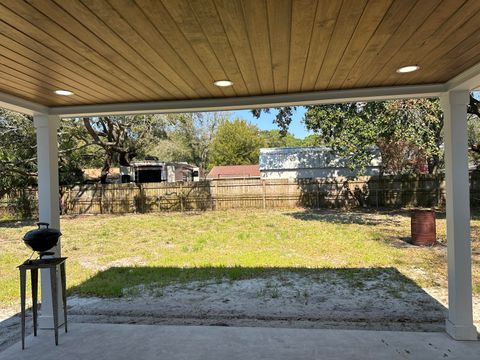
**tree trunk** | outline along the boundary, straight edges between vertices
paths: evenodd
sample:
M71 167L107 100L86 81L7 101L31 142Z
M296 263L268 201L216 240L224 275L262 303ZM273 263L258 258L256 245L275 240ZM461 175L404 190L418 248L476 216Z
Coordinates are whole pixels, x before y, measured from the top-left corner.
M438 155L432 155L427 164L428 166L428 170L429 174L433 174L434 175L438 173L439 163L440 165L440 159Z
M106 156L103 167L102 167L100 180L101 184L106 184L107 182L107 176L108 176L111 165L112 159L112 154L108 153Z

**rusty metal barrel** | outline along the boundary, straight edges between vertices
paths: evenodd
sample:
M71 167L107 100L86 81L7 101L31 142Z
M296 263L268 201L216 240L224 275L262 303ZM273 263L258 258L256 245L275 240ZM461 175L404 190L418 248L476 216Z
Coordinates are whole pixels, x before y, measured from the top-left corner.
M424 246L430 246L436 243L436 219L435 210L414 209L411 214L411 241L413 245Z

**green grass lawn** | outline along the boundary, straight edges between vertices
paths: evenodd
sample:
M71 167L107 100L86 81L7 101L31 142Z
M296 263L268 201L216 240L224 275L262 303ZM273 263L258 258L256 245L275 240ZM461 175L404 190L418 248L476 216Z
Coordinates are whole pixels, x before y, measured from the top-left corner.
M186 214L181 213L113 216L86 216L62 219L62 255L69 257L67 265L67 280L70 293L101 296L122 296L124 289L140 284L160 286L175 281L183 281L227 278L233 280L266 275L293 268L297 271L342 268L345 276L357 282L370 275L368 271L354 271L359 268L376 269L386 267L394 267L421 286L446 286L446 247L441 245L430 248L406 246L405 241L410 234L408 213L338 212L334 211L310 212L299 209L287 211L224 211ZM18 305L18 273L16 266L31 254L20 239L25 232L35 227L34 222L16 222L2 221L0 227L0 309ZM474 292L480 294L480 256L474 255ZM474 253L479 246L480 220L473 219ZM445 219L437 220L438 238L445 239Z

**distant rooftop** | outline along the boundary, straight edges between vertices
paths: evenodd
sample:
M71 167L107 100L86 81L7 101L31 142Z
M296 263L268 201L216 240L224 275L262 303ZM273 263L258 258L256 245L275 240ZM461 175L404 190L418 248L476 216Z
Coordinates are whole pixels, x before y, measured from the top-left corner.
M260 177L260 172L258 163L255 165L238 165L218 166L214 166L207 176L207 179L226 178L237 178L256 177Z
M333 150L329 147L323 146L319 146L315 147L279 147L261 148L260 151L262 153L285 153L283 154L289 153L310 152L322 152L329 151Z

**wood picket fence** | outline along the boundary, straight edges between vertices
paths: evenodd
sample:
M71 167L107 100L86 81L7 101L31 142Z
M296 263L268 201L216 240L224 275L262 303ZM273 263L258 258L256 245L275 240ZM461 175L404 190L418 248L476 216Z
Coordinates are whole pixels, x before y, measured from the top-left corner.
M314 208L389 207L433 207L442 208L445 203L445 185L443 176L419 175L413 177L395 176L323 179L220 179L196 182L157 183L137 184L88 184L62 188L62 194L60 202L63 214L107 214L144 213L170 211L203 211L208 210L293 208L297 207ZM470 177L471 202L474 207L480 205L480 172L471 172ZM0 209L7 211L12 208L11 203L23 195L20 193L0 200ZM31 189L25 192L35 209L36 191Z

